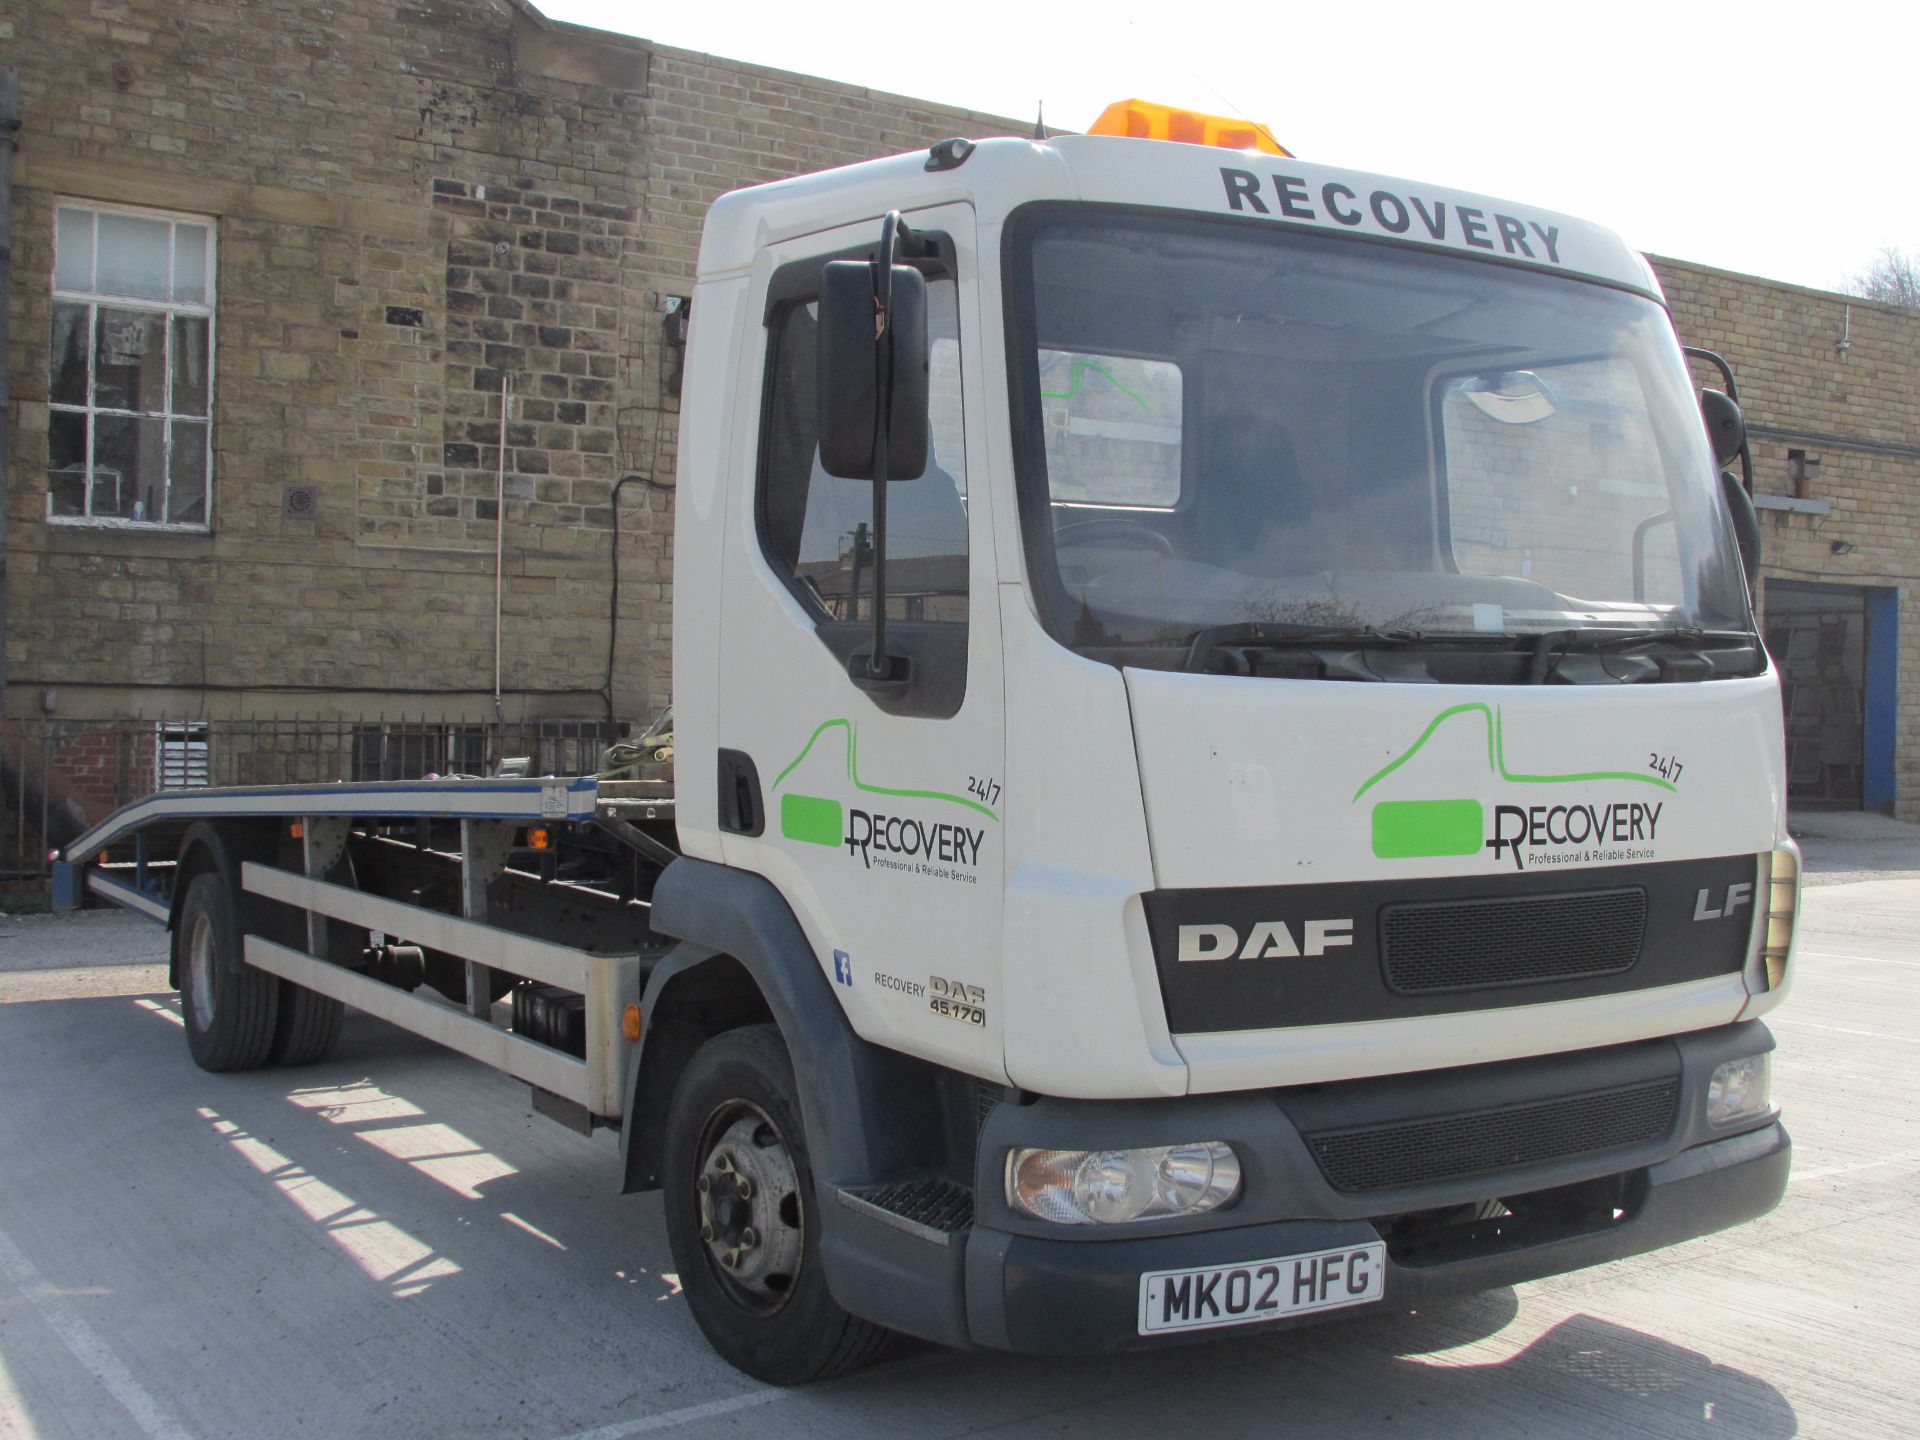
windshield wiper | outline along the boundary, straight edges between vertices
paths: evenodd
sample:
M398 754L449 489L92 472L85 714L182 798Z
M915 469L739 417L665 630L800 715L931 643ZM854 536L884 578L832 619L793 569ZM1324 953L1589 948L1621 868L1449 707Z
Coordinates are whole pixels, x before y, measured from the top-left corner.
M1228 647L1282 647L1323 644L1402 645L1413 643L1423 638L1418 631L1386 629L1367 625L1327 625L1293 622L1243 622L1204 628L1193 635L1182 669L1185 673L1204 673L1206 658L1215 650Z
M1564 656L1572 652L1594 653L1654 643L1739 641L1750 642L1755 638L1746 631L1714 630L1699 627L1675 626L1618 630L1598 629L1546 631L1532 637L1515 637L1532 641L1532 653L1525 684L1543 684L1552 678Z

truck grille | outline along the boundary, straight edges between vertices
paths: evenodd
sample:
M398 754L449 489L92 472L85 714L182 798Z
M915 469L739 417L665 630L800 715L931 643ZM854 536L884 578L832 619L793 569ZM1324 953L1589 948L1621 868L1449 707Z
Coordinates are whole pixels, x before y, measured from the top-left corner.
M1579 893L1384 906L1380 913L1382 968L1389 987L1402 994L1458 991L1605 976L1628 971L1640 956L1647 916L1647 892L1637 887Z
M1659 1140L1672 1129L1679 1092L1678 1080L1669 1079L1535 1103L1425 1120L1310 1133L1305 1137L1326 1179L1337 1191L1362 1193L1444 1182L1599 1154Z

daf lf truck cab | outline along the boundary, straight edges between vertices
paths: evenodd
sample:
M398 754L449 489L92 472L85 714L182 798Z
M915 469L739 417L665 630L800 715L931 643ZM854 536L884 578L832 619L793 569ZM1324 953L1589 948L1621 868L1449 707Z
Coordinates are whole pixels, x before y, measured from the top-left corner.
M687 1303L719 1353L757 1377L791 1383L846 1369L899 1330L947 1344L1059 1353L1150 1346L1513 1283L1675 1243L1764 1214L1784 1193L1790 1145L1768 1091L1768 1011L1787 990L1799 871L1787 831L1780 690L1751 611L1752 507L1721 468L1740 447L1738 410L1696 386L1650 266L1605 229L1525 205L1298 160L1252 133L1217 146L1151 138L1152 116L1123 106L1117 133L963 142L728 194L711 208L698 260L680 427L674 593L674 785L637 802L587 778L159 797L67 849L82 864L139 829L179 854L171 878L87 882L173 923L190 1043L211 1069L315 1057L344 1000L527 1077L551 1112L621 1128L623 1189L659 1189ZM633 846L634 864L574 872L561 905L515 857L533 827ZM573 995L586 1038L567 1041L520 992L537 981ZM493 976L519 977L512 1034L492 1008Z
M947 1140L928 1111L880 1129L924 1154L907 1187L836 1183L895 1179L870 1139L875 1092L795 1056L810 1121L840 1157L816 1168L829 1289L847 1308L920 1333L1029 1350L1105 1348L1511 1281L1661 1245L1765 1212L1783 1193L1789 1145L1766 1095L1768 1032L1754 1020L1781 997L1797 868L1786 832L1779 686L1755 630L1739 545L1745 496L1727 484L1651 267L1606 230L1534 208L1292 159L1116 135L964 143L737 193L713 207L700 256L681 454L675 640L680 863L663 877L655 926L723 950L708 885L756 894L856 1049L944 1094L963 1076L980 1088ZM873 376L882 241L911 305ZM834 1242L857 1222L872 1238L857 1259Z

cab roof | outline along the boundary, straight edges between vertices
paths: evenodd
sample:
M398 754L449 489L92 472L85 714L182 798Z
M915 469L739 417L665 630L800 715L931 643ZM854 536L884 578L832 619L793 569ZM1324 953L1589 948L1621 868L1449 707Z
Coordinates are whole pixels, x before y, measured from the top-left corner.
M1117 136L1063 135L1044 140L997 138L980 141L959 165L931 170L925 149L734 191L716 201L707 218L698 265L703 278L746 268L766 246L867 219L955 202L972 205L981 227L997 226L1023 205L1039 201L1080 201L1235 217L1282 228L1361 236L1571 275L1663 298L1650 265L1611 230L1560 213L1441 186L1255 152Z

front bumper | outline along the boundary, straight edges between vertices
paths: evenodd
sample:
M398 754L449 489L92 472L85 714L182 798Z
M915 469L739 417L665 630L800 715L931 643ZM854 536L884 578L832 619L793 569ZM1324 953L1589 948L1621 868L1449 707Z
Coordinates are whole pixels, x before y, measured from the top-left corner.
M1086 1353L1187 1340L1191 1335L1143 1337L1137 1332L1139 1277L1147 1271L1214 1266L1363 1244L1381 1238L1377 1226L1369 1220L1293 1220L1241 1228L1079 1244L974 1227L966 1251L967 1316L974 1343L1030 1353ZM1755 1131L1695 1146L1643 1170L1634 1202L1622 1218L1597 1230L1476 1254L1409 1264L1388 1251L1382 1306L1407 1307L1441 1295L1510 1285L1664 1247L1759 1217L1777 1205L1787 1186L1791 1142L1777 1121ZM1338 1310L1205 1334L1288 1327L1358 1313Z
M1082 1101L999 1097L978 1122L969 1222L938 1230L847 1197L824 1208L823 1247L829 1284L842 1305L867 1319L943 1343L1047 1353L1097 1352L1243 1329L1139 1335L1140 1277L1147 1272L1197 1270L1385 1242L1383 1305L1408 1306L1433 1295L1500 1287L1659 1248L1761 1216L1779 1203L1788 1179L1790 1140L1773 1114L1717 1130L1705 1116L1709 1079L1719 1064L1774 1048L1765 1026L1753 1022L1595 1050L1343 1083L1146 1101ZM1015 1148L1098 1149L1180 1144L1203 1140L1229 1142L1242 1162L1243 1189L1232 1205L1202 1214L1117 1227L1055 1225L1012 1209L1003 1193L1007 1154ZM1257 1322L1268 1329L1359 1311L1355 1308ZM1479 1219L1497 1199L1507 1213Z

